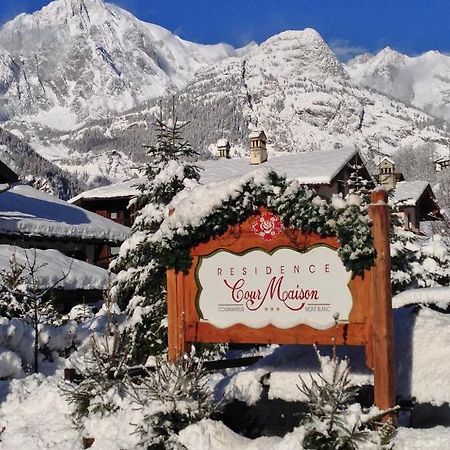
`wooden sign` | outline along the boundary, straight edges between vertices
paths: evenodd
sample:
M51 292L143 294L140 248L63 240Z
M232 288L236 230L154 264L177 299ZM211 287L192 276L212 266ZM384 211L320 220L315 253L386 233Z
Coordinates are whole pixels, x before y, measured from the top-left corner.
M168 270L169 360L175 360L188 349L193 342L226 343L356 345L365 346L367 365L374 370L375 384L375 404L382 409L392 408L395 402L394 363L393 355L390 277L389 228L389 215L386 191L374 191L369 211L373 223L372 230L374 245L377 254L374 266L359 276L348 272L337 254L339 243L336 237L326 237L296 229L285 229L277 216L264 208L256 215L229 229L225 234L201 244L191 250L193 262L188 274Z
M235 253L228 250L219 250L207 256L200 256L196 270L196 281L198 288L196 305L200 320L219 328L225 328L238 324L253 328L261 328L270 324L281 329L287 329L300 324L305 324L317 329L326 329L335 325L336 320L347 322L352 306L352 297L348 284L352 275L345 268L335 249L325 245L317 245L307 249L303 252L289 247L280 247L270 252L257 248L241 253Z

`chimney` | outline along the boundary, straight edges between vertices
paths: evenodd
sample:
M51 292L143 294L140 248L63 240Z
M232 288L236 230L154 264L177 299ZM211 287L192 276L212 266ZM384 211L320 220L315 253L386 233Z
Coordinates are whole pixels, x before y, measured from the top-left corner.
M395 171L395 165L394 161L387 157L383 157L378 165L379 170L378 177L378 184L382 186L385 190L390 191L395 189L397 180L397 175Z
M216 145L217 145L218 154L219 158L224 158L229 159L230 157L230 145L228 140L226 139L219 139Z
M261 130L251 132L249 136L250 140L250 164L254 165L262 163L267 161L267 156L266 143L267 139L265 133Z

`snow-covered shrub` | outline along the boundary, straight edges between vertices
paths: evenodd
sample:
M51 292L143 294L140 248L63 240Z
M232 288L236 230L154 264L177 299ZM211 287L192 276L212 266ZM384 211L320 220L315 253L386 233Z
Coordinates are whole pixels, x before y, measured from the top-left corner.
M124 380L127 373L127 362L129 358L127 335L120 328L118 316L119 310L108 294L106 294L103 307L98 316L103 319L105 323L96 323L100 331L91 333L88 339L70 359L69 365L73 366L78 374L79 381L75 381L71 384L65 384L61 387L69 402L75 405L74 414L76 422L82 417L92 413L104 413L118 409L118 404L125 395L125 385Z
M312 377L309 383L302 379L299 388L306 397L309 410L303 422L306 431L304 436L303 447L310 450L355 450L361 448L385 449L390 448L390 442L393 436L393 428L388 422L376 430L376 421L384 414L378 408L372 407L368 411L364 411L359 403L355 402L357 388L351 385L349 374L349 360L337 358L335 354L331 358L322 355L316 350L321 367L321 372L318 376L318 380Z
M41 287L38 277L39 273L45 264L39 265L37 261L36 251L24 251L25 263L19 263L14 252L11 257L9 269L4 268L0 273L0 314L7 318L19 318L26 322L33 328L34 336L34 341L32 346L34 351L33 368L35 372L39 372L39 354L48 353L48 348L42 345L44 339L40 338L40 334L44 325L61 325L63 322L60 316L49 299L49 294L69 273L62 273L60 279L56 281L53 285L45 287Z
M449 285L450 281L450 252L444 240L438 235L427 237L419 236L412 232L404 229L398 226L394 226L391 236L391 260L392 270L391 274L392 286L392 290L394 294L409 288L441 286Z
M169 363L164 359L156 358L154 371L147 371L145 376L132 380L132 394L143 410L144 416L144 421L137 425L136 431L140 434L141 443L146 449L176 450L185 448L178 441L178 433L184 428L205 418L211 417L218 409L218 404L214 401L212 393L207 384L207 378L200 362L191 355L186 355L173 363Z

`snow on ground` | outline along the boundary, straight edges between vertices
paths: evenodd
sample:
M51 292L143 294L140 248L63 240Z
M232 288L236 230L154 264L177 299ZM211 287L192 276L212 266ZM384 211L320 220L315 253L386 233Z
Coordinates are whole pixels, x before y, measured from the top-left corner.
M20 380L0 381L0 397L2 401L0 412L0 427L5 427L4 431L0 436L0 449L9 450L28 450L49 449L68 450L81 449L81 439L78 432L73 427L69 415L70 407L62 397L58 385L61 375L53 377L46 377L42 375L32 375Z
M31 375L20 379L0 382L0 427L6 427L0 438L0 450L82 449L82 437L95 437L93 450L130 450L140 448L133 424L143 421L142 414L129 398L115 400L120 410L102 416L93 414L83 422L83 430L75 430L70 417L71 407L58 386L63 385L61 370L57 370L53 376ZM424 307L399 307L394 310L398 384L398 392L402 398L415 397L418 404L430 403L437 406L450 402L448 383L450 376L450 315ZM312 347L303 346L281 346L273 345L262 349L263 359L249 368L231 369L211 377L216 384L216 395L219 399L223 394L229 399L236 398L253 405L257 401L263 390L267 389L269 399L301 400L302 396L297 387L300 379L318 371L318 363ZM180 433L180 441L190 450L302 450L301 443L304 431L301 426L282 437L262 437L252 440L236 434L221 422L206 419L187 428ZM399 428L394 449L399 450L446 450L450 441L450 429L438 426L430 429ZM443 304L450 302L450 288L433 288L410 291L395 297L394 302L398 306L402 303L429 303L431 298L437 299ZM371 375L364 365L363 349L338 347L338 354L349 356L353 383L364 384L371 382ZM87 338L88 330L100 324L104 312L79 326ZM16 324L5 324L5 333L0 333L1 342L5 342L7 329ZM319 350L324 355L331 355L331 349L322 345Z
M428 429L416 429L400 428L397 435L395 450L447 450L450 446L450 428L439 427Z
M221 422L209 420L203 420L197 424L192 425L184 430L180 433L180 440L182 444L186 446L188 450L267 450L303 450L301 443L304 433L303 428L298 428L291 433L288 433L284 438L274 437L263 437L253 440L246 438L235 433L227 427Z
M123 400L119 411L103 417L96 414L85 420L83 432L74 429L69 416L70 407L57 386L62 383L60 371L53 376L32 375L19 380L0 381L0 426L6 427L1 437L0 450L81 449L81 436L96 437L93 449L114 450L139 448L132 424L143 419L130 400ZM431 401L434 405L449 401L448 384L450 377L450 362L448 356L450 345L450 316L423 308L416 317L412 308L404 308L396 311L396 323L403 331L396 335L406 340L396 347L401 377L410 372L411 392L421 402ZM269 398L284 398L288 400L297 400L301 397L296 386L299 382L299 375L318 368L312 362L314 358L312 349L298 346L271 346L268 355L257 364L246 369L237 369L234 374L218 376L218 393L232 392L232 396L254 403L261 390L260 377L269 372ZM219 421L204 420L181 431L180 440L190 450L301 450L303 431L301 426L283 437L262 437L252 440L236 434ZM437 427L427 430L400 428L396 448L400 450L443 450L450 439L450 428ZM358 348L350 351L351 371L357 375L353 380L364 383L370 381L370 374L357 366L363 361L362 354L358 355ZM405 337L413 330L413 338L410 342ZM321 353L328 354L327 349L323 348ZM412 353L412 367L409 358ZM413 346L408 351L408 344ZM401 363L410 364L403 367Z

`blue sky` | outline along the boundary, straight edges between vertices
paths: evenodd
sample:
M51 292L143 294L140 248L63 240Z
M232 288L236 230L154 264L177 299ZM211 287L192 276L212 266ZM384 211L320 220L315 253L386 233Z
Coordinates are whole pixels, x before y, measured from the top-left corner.
M281 31L288 29L300 29L311 27L319 31L328 44L332 46L342 58L366 51L374 52L388 45L402 52L413 55L432 49L450 53L450 0L444 0L179 0L113 0L114 3L130 11L142 20L158 24L167 28L186 39L202 43L226 42L236 46L241 46L252 40L260 42ZM51 2L48 0L0 0L0 22L4 22L23 11L32 12Z

